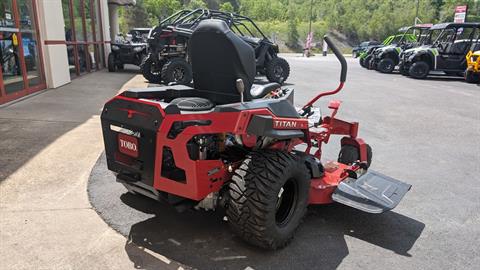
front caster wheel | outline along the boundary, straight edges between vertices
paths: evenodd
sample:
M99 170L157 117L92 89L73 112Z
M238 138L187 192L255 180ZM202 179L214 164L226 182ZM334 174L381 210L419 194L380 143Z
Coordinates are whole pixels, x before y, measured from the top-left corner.
M275 250L284 247L289 243L306 212L307 207L310 182L307 168L300 158L292 154L280 151L265 150L253 152L248 155L241 165L235 172L229 185L229 199L227 207L227 215L231 230L249 243L263 248Z
M360 150L356 147L352 145L343 145L340 150L338 158L338 162L348 165L352 164L360 159ZM372 148L368 144L366 145L367 149L367 168L370 167L372 160Z

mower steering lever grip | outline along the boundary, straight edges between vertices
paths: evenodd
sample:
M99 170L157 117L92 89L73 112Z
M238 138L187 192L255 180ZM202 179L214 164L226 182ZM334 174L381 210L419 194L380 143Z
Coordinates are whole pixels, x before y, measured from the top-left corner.
M340 82L342 82L342 83L346 81L347 71L347 64L346 60L343 55L338 48L326 34L324 37L324 39L327 44L331 49L341 64L341 69Z

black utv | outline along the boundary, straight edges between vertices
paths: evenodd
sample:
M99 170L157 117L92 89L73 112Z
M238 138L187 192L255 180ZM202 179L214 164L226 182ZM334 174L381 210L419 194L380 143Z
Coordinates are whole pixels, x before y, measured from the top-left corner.
M189 54L189 40L193 32L201 21L208 19L219 19L225 21L231 30L254 48L256 57L256 68L257 74L265 75L270 82L282 83L289 77L290 69L288 62L284 59L278 56L279 50L278 46L267 38L254 22L249 18L241 15L213 10L203 9L197 9L195 10L183 10L176 13L164 20L156 27L152 31L148 39L148 54L141 66L142 74L148 81L156 83L164 82L166 84L171 83L188 84L192 79L192 72ZM218 49L222 49L220 43Z
M382 44L378 41L365 41L363 42L362 42L358 45L353 47L352 50L352 57L357 58L362 53L367 52L370 47L380 45Z
M370 69L374 69L380 72L385 73L392 73L400 61L400 55L403 51L408 49L417 47L424 43L428 43L428 34L429 30L432 25L421 25L405 27L399 29L399 32L403 33L400 39L396 42L392 42L390 45L378 48L373 51L372 57L370 63Z
M111 43L111 52L108 56L108 60L107 64L109 72L113 72L119 69L123 69L124 64L131 64L135 65L140 66L147 54L147 44L146 42L151 29L149 28L134 28L128 32L126 37L122 37L116 40Z
M462 76L467 67L466 56L470 50L475 51L480 49L480 44L478 40L480 28L480 23L475 23L443 23L434 25L431 29L433 32L432 40L434 40L432 44L404 51L402 55L400 66L401 73L418 79L422 79L427 77L431 71L441 71L448 75L453 75Z

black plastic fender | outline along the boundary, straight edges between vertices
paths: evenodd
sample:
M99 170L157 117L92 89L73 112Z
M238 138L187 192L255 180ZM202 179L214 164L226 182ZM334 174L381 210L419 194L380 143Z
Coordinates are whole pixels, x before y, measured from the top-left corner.
M250 134L263 137L268 137L277 139L281 140L297 138L302 138L305 136L303 131L299 130L285 130L273 129L273 120L272 116L260 115L254 115L250 121L247 127L247 133Z

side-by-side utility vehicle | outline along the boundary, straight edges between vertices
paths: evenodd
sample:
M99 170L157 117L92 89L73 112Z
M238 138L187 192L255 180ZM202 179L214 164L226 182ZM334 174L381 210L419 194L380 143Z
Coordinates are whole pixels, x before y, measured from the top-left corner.
M408 75L414 78L421 79L425 78L433 71L443 72L448 75L463 76L467 66L466 54L471 50L475 51L480 49L479 37L480 23L443 23L432 26L431 30L436 32L436 37L431 45L423 46L407 50L403 53L400 66L402 74Z
M111 51L108 57L107 65L109 72L113 72L117 70L122 70L125 64L130 64L140 66L147 54L147 38L151 29L149 28L133 28L128 32L127 37L123 37L120 39L116 40L111 43Z
M400 61L400 54L405 50L419 46L423 43L428 43L428 36L429 28L433 25L429 24L423 24L425 25L420 25L405 27L399 30L399 32L405 32L402 36L399 41L386 46L381 47L373 51L372 56L370 63L370 69L374 69L383 73L392 73ZM406 38L408 37L414 37L412 38Z
M155 27L150 35L148 43L149 53L141 67L143 76L151 82L159 83L163 81L166 84L173 82L175 83L186 84L192 80L192 74L191 61L189 54L191 47L189 40L192 33L201 21L209 19L219 19L225 21L232 31L238 35L246 42L254 48L256 62L256 73L263 75L271 82L275 82L281 84L289 78L290 70L288 62L283 58L279 57L279 46L267 38L254 21L247 17L238 14L206 9L197 9L195 10L183 10L178 12L161 22L159 26Z

